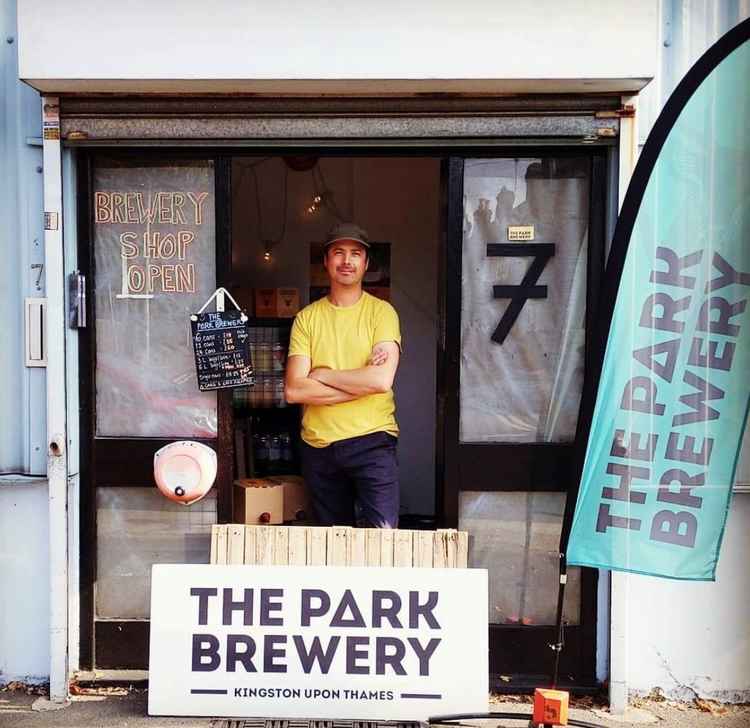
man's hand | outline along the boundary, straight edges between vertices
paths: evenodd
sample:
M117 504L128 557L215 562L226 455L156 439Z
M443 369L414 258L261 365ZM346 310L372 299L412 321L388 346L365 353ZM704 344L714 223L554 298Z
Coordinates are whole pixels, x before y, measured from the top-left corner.
M379 343L374 346L366 365L373 366L379 366L383 365L387 362L389 354L388 349L383 343Z
M351 401L361 395L353 395L344 391L326 385L311 377L311 361L309 357L297 355L291 355L287 361L287 368L285 380L285 398L288 403L295 403L311 405L328 405Z
M366 366L381 366L387 363L389 356L388 346L382 342L375 345L367 361ZM330 370L330 367L321 366L311 370L308 376L317 381L323 381L323 377L319 376L322 370Z
M330 371L330 367L320 366L322 367L317 367L313 369L309 372L308 377L317 381L322 382L325 375L321 373L325 371Z
M337 370L320 367L310 371L308 375L310 379L349 394L356 397L389 392L392 386L399 361L400 352L399 345L393 341L378 343L371 355L371 359L377 353L377 360L382 362L378 365L369 363L365 366L357 369L347 370Z

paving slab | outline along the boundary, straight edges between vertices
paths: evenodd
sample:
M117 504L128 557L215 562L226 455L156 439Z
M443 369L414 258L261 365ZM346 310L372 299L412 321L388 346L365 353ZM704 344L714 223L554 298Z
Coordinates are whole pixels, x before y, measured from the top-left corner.
M124 695L109 696L103 695L91 695L73 696L68 706L59 710L47 711L36 711L31 707L38 697L17 692L0 692L0 728L205 728L215 728L215 722L207 718L177 718L151 717L147 715L147 691L131 691Z
M640 708L628 706L624 713L613 715L607 709L595 708L592 711L597 718L623 725L644 725L658 723L659 719L653 712Z

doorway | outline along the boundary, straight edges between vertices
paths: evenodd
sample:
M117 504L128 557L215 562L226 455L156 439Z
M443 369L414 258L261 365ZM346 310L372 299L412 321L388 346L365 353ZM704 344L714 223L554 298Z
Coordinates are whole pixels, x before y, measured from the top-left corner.
M327 279L322 264L322 244L329 229L338 222L352 221L366 230L372 245L369 268L364 281L365 290L392 303L400 317L403 351L395 383L396 414L400 429L399 454L402 523L434 523L436 502L435 463L437 332L439 327L437 282L441 235L440 204L440 159L432 157L320 155L262 157L237 156L232 159L232 254L231 291L247 311L254 311L258 289L290 290L297 293L300 308L325 294ZM283 441L299 418L297 409L274 406L285 403L277 396L269 402L250 390L236 393L236 427L245 426L245 459L254 466L249 475L263 475L255 451L259 450L265 459L267 446L280 434ZM292 320L290 313L283 317L259 317L250 320L259 328L250 335L284 350ZM255 443L246 435L255 430ZM252 402L243 401L246 393L253 397ZM258 448L258 433L263 439ZM294 409L291 420L287 410Z

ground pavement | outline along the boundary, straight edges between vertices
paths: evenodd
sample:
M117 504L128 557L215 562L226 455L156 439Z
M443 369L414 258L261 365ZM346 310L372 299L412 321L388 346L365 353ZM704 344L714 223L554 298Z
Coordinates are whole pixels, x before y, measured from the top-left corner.
M15 690L0 689L0 728L178 728L264 728L263 721L227 719L150 717L146 715L147 691L117 688L92 688L72 697L70 705L58 710L37 710L48 706L45 697L39 695L40 690L23 687ZM662 699L636 699L625 717L614 720L607 715L606 707L589 698L574 700L571 717L597 724L605 728L652 725L662 728L750 728L750 705L739 706L721 705L707 701L696 701L692 704L675 702ZM531 707L528 696L492 696L489 707L495 712L530 712ZM461 727L474 726L481 728L526 728L527 720L490 719L463 722ZM283 723L277 722L269 728L282 728Z

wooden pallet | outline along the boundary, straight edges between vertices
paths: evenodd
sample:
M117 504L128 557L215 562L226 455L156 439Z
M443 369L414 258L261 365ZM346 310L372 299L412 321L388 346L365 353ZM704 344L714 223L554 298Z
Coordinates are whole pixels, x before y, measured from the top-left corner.
M434 531L373 529L345 527L261 526L234 524L219 524L212 526L210 564L368 566L442 568L466 568L468 560L468 533L451 529L443 529Z

